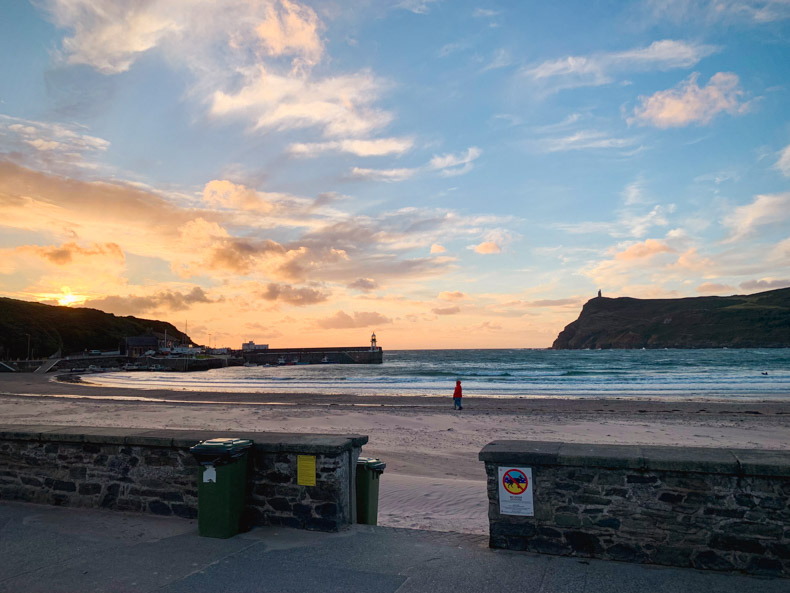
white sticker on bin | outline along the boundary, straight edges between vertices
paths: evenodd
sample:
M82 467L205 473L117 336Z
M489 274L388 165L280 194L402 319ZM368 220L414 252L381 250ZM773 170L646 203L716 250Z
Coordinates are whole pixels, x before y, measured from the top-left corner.
M204 466L203 477L203 483L207 483L211 482L216 483L216 470L214 466L209 464L209 465Z

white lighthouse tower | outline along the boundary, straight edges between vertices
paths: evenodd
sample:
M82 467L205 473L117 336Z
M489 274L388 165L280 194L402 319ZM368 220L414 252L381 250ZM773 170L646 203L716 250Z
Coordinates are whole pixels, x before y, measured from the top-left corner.
M371 351L377 351L377 341L376 336L374 331L371 336Z

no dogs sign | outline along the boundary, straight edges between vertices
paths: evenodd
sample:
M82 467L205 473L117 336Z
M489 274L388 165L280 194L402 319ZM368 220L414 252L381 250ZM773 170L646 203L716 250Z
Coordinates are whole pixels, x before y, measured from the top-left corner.
M500 514L530 516L534 516L532 481L532 475L531 468L515 467L498 467Z

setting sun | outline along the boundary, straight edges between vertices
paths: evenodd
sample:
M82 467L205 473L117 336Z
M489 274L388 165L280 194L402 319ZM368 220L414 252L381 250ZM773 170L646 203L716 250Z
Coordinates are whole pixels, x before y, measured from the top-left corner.
M82 304L86 301L86 297L82 295L76 295L71 292L70 288L65 286L61 289L63 294L56 299L59 305L66 306L70 306L76 304Z

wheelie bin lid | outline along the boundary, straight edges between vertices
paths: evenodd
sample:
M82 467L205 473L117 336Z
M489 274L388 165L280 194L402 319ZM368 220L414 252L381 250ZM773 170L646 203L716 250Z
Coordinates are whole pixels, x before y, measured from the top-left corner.
M383 472L386 467L386 463L377 458L365 457L359 457L357 461L357 467L364 467L370 470L375 471Z
M199 442L190 448L191 453L200 460L204 460L221 459L225 460L235 458L241 456L252 446L253 442L247 439L231 438L216 438Z

